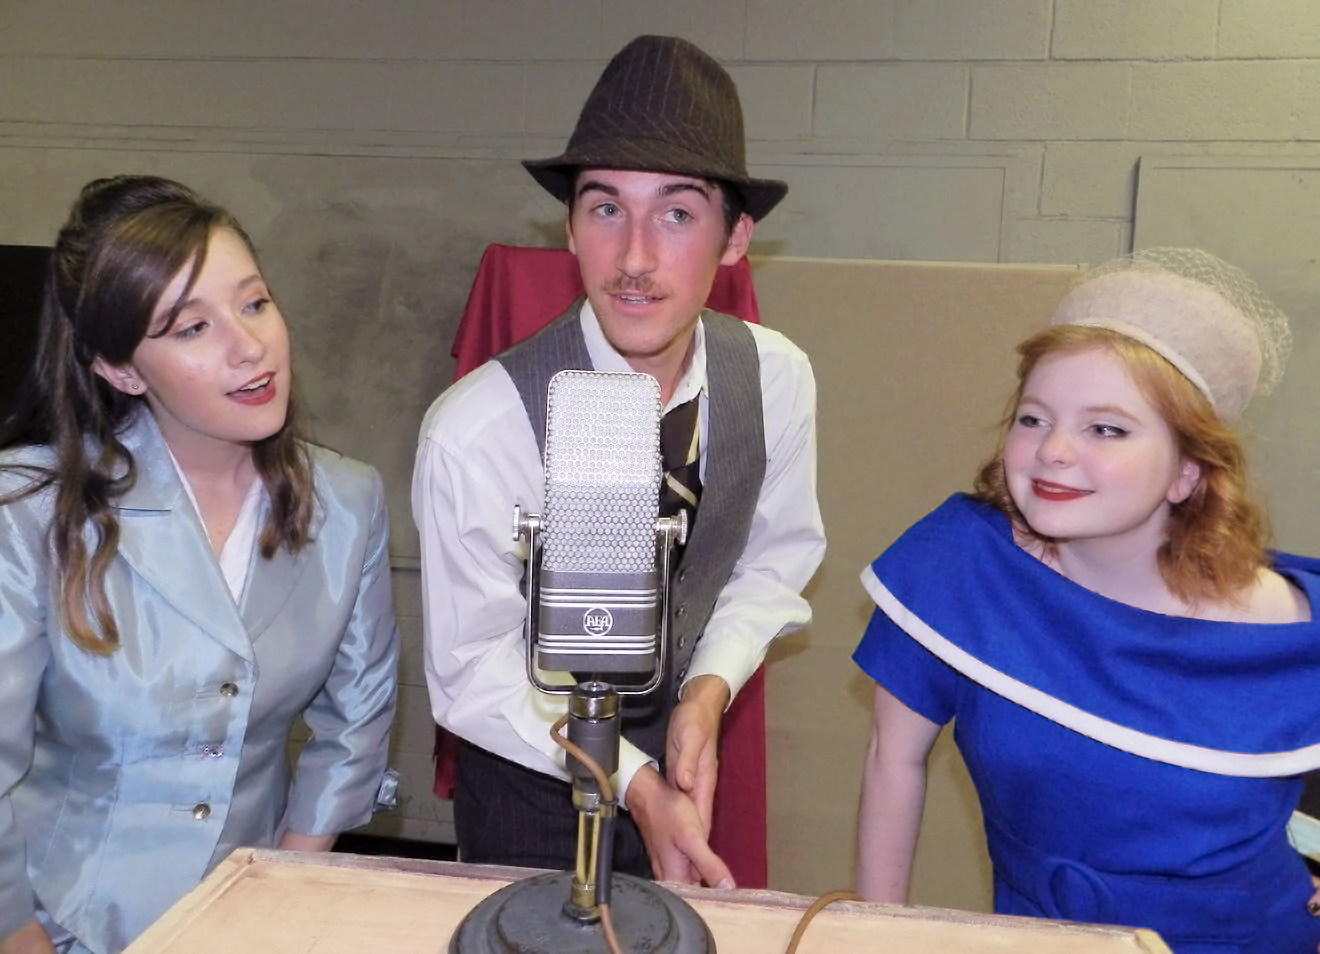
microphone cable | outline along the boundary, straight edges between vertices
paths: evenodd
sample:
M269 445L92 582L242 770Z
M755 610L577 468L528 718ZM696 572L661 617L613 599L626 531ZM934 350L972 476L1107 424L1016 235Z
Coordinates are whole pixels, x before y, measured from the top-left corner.
M850 890L835 890L819 896L803 913L792 935L785 954L795 954L802 939L811 921L819 912L832 903L843 900L852 901L865 901L860 895Z
M566 714L551 726L550 734L556 743L588 769L601 789L602 801L612 803L616 800L610 779L597 762L578 746L561 733L570 717ZM803 913L797 924L784 954L795 954L802 939L812 919L827 906L838 901L865 901L860 895L850 890L835 890L819 896ZM602 929L610 954L624 954L616 934L608 901L599 901L598 906L600 912ZM599 877L597 883L598 897L601 887Z
M561 733L569 720L569 715L565 714L551 726L551 736L558 745L587 768L600 788L602 801L612 805L615 801L615 794L610 780L598 763L582 749ZM624 954L615 931L610 905L608 901L608 886L602 892L601 879L597 872L597 905L600 915L602 929L607 946L611 954ZM602 832L602 838L607 836L612 837L612 825Z

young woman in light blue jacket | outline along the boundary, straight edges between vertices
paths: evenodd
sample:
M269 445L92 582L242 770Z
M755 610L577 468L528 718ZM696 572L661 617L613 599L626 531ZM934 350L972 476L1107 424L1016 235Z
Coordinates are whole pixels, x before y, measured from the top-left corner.
M306 442L295 423L288 334L243 231L229 214L174 181L141 176L96 180L83 188L55 244L42 305L39 352L21 405L0 431L0 689L0 952L117 953L238 845L327 850L337 833L368 821L383 778L395 698L397 635L390 594L382 486L375 470ZM285 753L290 727L301 714L312 734L291 774Z

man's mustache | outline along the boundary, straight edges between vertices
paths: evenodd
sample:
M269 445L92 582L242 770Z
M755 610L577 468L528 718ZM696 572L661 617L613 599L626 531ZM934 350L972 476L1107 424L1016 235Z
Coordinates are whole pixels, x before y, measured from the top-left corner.
M664 289L648 276L633 277L624 275L620 275L604 285L602 291L606 294L634 294L659 297L664 297Z

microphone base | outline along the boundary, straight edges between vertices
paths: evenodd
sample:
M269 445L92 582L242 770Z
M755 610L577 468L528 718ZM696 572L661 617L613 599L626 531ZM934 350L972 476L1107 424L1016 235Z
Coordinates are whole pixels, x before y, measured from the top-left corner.
M600 923L585 923L569 916L564 910L573 877L570 872L553 872L513 882L483 900L463 919L451 940L448 954L609 954ZM624 874L613 874L610 910L622 951L661 954L715 954L715 942L701 917L685 901L655 883Z

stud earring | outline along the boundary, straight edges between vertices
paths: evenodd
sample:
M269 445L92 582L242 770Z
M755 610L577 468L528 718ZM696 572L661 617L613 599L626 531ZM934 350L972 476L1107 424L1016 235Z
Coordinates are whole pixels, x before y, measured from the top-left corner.
M130 385L132 392L137 392L141 390L141 386L140 383L134 382Z

